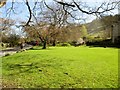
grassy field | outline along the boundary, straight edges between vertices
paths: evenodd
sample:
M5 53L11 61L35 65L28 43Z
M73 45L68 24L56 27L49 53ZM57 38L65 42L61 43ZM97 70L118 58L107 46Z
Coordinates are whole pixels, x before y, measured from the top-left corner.
M38 47L34 47L33 50L26 50L28 51L18 53L11 56L4 57L2 58L2 62L3 86L6 87L11 87L40 88L117 88L118 86L118 49L110 48L99 48L79 47L50 47L46 50L43 50Z

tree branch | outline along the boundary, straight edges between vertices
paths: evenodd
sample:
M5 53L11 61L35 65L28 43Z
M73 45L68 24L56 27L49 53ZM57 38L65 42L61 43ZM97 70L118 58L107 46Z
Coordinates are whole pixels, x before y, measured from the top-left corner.
M64 6L76 7L75 6L75 5L70 4L63 2L59 2L61 1L53 0L56 2Z
M29 14L30 15L28 20L25 26L29 25L27 26L29 26L30 21L31 23L32 13L30 6L28 2L28 0L26 0L26 4L28 8Z

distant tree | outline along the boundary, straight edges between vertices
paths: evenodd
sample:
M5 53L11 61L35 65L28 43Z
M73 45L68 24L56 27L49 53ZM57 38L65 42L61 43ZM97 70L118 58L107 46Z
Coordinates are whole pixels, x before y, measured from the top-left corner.
M57 39L61 42L68 42L77 41L81 36L81 26L76 24L68 24L67 26L63 27L60 33L59 39Z
M4 34L4 36L2 38L2 42L5 43L9 43L9 46L12 47L19 45L20 37L19 35L13 34L8 35Z
M85 25L82 25L81 30L81 36L82 38L87 37L88 33L87 34L87 29Z
M11 26L12 27L14 24L15 26L15 21L11 19L1 18L0 19L0 38L1 40L0 41L3 42L8 42L8 37L10 34L12 30Z
M39 39L43 45L43 49L46 49L47 43L50 36L49 31L51 27L48 25L44 23L40 23L39 25L37 24L33 26L28 26L24 28L26 29L24 29L27 34L27 36L35 39L36 41L38 37Z
M11 26L15 25L15 21L11 19L1 18L0 19L0 31L3 31L10 30Z
M7 33L1 32L0 33L0 42L7 43L8 43L8 35L5 34Z
M19 44L20 36L15 34L11 34L8 38L8 42L12 48L13 46L14 48L14 46Z

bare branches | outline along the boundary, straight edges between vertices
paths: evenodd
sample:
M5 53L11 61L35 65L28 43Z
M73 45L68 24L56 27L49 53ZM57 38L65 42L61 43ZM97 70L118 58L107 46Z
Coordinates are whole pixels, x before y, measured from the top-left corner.
M47 12L45 12L49 14L45 14L45 18L46 17L50 19L50 24L53 26L58 28L59 27L60 28L64 22L66 14L64 10L63 12L63 8L58 5L54 5L54 7L49 5L47 5L47 4L44 0L44 3L47 8L47 10L46 8ZM57 3L56 2L56 4L57 4ZM50 10L50 11L49 12L49 10Z
M12 0L11 4L10 2L11 6L6 10L6 17L9 16L10 18L11 14L18 14L16 12L18 11L15 9L15 5L16 5L14 0ZM25 5L27 6L29 13L29 18L25 25L21 25L21 26L25 26L29 25L30 21L31 23L32 15L32 11L30 7L32 6L29 5L29 1L27 0L25 0ZM0 3L0 7L1 7L6 4L7 0L1 0ZM19 8L19 7L20 6L16 7Z
M90 14L100 14L105 12L110 11L114 9L115 9L115 8L117 4L117 3L114 2L115 5L113 5L113 2L112 5L109 9L109 7L111 4L109 3L107 3L103 2L99 7L98 6L96 10L92 9L94 10L87 10L89 11L84 10L79 6L81 5L76 4L78 3L73 0L74 3L79 10L80 11L83 13ZM108 6L105 8L104 7L104 6ZM106 4L107 4L108 5L106 5ZM103 10L100 10L101 9Z
M15 24L15 21L11 19L0 18L0 30L2 31L11 29L9 28Z
M7 9L7 14L5 14L10 16L10 15L12 11L15 15L16 13L14 9L16 9L14 7L14 2L15 4L14 0L12 0L11 7Z
M64 6L67 6L74 7L76 6L68 3L62 2L55 0L53 0L60 4Z
M26 24L26 26L29 25L30 22L32 17L32 11L28 2L28 0L26 0L26 4L28 8L29 12L29 16L30 15L28 20Z
M74 0L71 1L75 4L70 4L66 2L62 2L55 0L54 1L62 5L64 6L62 7L67 7L76 8L81 12L87 14L101 14L112 10L116 8L116 7L119 2L118 0L118 2L114 2L110 3L109 2L107 3L103 2L102 4L101 2L101 5L95 9L96 8L92 8L92 10L90 10L89 11L90 7L86 6L87 8L86 9L81 8L82 4L79 4L79 2L77 2ZM67 12L72 16L68 11ZM89 10L85 10L87 9L88 9Z

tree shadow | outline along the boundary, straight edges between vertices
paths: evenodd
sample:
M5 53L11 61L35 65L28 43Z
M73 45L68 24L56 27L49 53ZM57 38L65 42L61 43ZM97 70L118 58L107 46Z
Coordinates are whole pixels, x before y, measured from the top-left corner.
M10 71L11 70L15 71L15 72L14 72L8 75L18 75L22 73L33 73L33 71L34 69L39 69L39 66L37 66L38 63L25 63L25 64L10 64L10 65L8 65L8 70ZM38 70L38 71L40 71ZM12 71L11 71L12 72ZM17 72L16 71L17 71Z
M120 47L118 46L113 46L101 45L88 45L90 49L91 48L99 47L106 48L110 48L119 49Z
M43 47L35 48L33 47L27 50L53 50L53 49L48 47L45 49L41 48Z
M35 48L31 47L33 48L27 49L30 50L44 50L41 48Z

